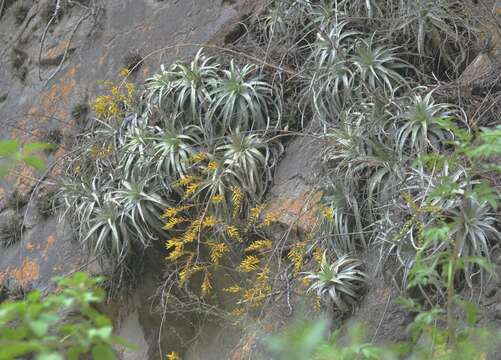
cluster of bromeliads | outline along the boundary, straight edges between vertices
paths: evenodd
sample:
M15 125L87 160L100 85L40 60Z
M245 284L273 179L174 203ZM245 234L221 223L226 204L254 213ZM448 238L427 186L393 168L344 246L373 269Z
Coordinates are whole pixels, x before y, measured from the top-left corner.
M427 299L432 292L435 299L446 297L442 281L443 254L454 254L454 276L470 285L482 258L487 260L493 243L501 239L495 214L498 197L482 180L482 175L494 169L483 167L480 159L499 150L499 130L480 129L482 119L472 119L458 105L439 103L431 89L421 85L432 82L431 73L443 80L454 79L467 63L478 32L475 17L460 1L292 0L273 2L265 12L247 21L249 31L235 44L243 49L251 46L263 52L263 63L247 64L225 56L209 57L201 49L190 62L175 62L147 80L144 91L138 92L125 78L120 86L111 85L110 94L99 96L92 105L96 117L83 134L80 149L71 159L61 193L66 205L65 214L74 225L81 242L115 269L129 267L143 248L166 241L168 268L166 281L177 286L175 292L202 302L211 292L217 271L223 270L235 275L235 284L225 290L239 295L239 313L247 306L258 306L275 294L269 258L284 255L265 231L275 219L262 202L282 149L284 129L300 128L321 129L314 134L324 142L325 188L319 216L321 225L318 232L293 245L286 256L294 268L287 275L306 284L338 311L348 312L358 299L367 277L358 256L369 248L381 252L381 265L388 259L398 259L397 283L404 289L418 286ZM304 273L305 262L317 258L319 272ZM423 260L429 272L423 275ZM483 144L481 151L471 144Z

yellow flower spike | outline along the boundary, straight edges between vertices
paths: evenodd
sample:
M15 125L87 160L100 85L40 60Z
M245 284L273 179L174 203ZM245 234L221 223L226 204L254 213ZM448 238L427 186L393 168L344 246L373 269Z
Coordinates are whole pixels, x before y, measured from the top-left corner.
M272 241L270 240L256 240L245 249L245 252L260 251L264 250L268 250L272 248Z
M120 76L124 77L128 77L130 73L130 72L128 68L122 68L119 73L120 75Z
M258 257L253 255L249 256L247 256L241 263L239 267L240 271L245 272L251 272L257 270L259 266L260 261Z
M202 225L205 227L214 227L219 221L213 216L206 216L203 220Z
M245 232L247 232L259 217L262 212L266 206L266 204L260 204L262 205L257 205L254 207L250 209L250 214L248 219L247 224L245 228Z
M187 186L187 187L185 195L187 196L191 196L192 195L196 192L200 185L199 183L192 183Z
M194 242L198 237L198 228L196 227L192 227L192 228L183 234L182 240L184 244Z
M212 288L211 284L210 283L209 275L207 271L205 271L204 281L202 282L201 289L201 293L202 297L203 297L207 296Z
M232 238L238 241L239 242L243 242L239 231L237 227L232 225L226 225L225 228L226 233Z
M194 179L194 177L190 175L184 177L179 180L179 184L182 186L186 186L190 184Z
M189 278L194 274L202 270L203 269L199 266L195 265L190 267L189 263L179 274L179 286L180 288L184 286Z
M334 212L332 208L328 207L323 207L322 209L322 213L323 217L327 219L328 220L333 220L334 216Z
M230 293L238 293L242 292L243 289L239 286L235 285L227 288L224 288L223 291Z
M198 152L200 153L195 154L193 158L193 161L196 162L201 162L207 159L207 154L202 152Z
M230 314L232 315L230 316L237 317L241 317L245 312L243 308L240 307L233 309Z
M181 360L181 359L177 352L171 351L173 352L170 352L167 356L167 360Z
M217 204L221 203L224 199L223 195L219 194L217 194L212 197L211 201L213 204Z
M237 186L233 186L231 189L232 193L233 217L235 217L238 215L238 210L239 212L242 203L243 195L241 188Z
M294 245L293 249L288 253L288 257L291 261L294 267L294 274L297 275L301 272L304 264L304 260L303 257L305 244L302 242Z
M177 260L184 255L185 255L184 248L184 244L180 243L179 243L175 245L175 248L169 255L166 259L172 262L176 261Z
M266 214L265 218L263 220L257 227L259 229L264 228L269 226L274 222L276 221L276 216L275 214L270 212L271 213Z
M207 166L206 168L207 172L212 172L217 170L218 169L218 165L217 162L213 161L210 161Z
M229 251L228 247L225 243L221 243L209 242L208 245L210 249L210 256L212 264L216 266L220 265L220 261L224 254Z
M322 260L323 253L320 247L318 246L316 246L314 250L314 251L313 255L316 261L320 264Z
M179 213L188 209L192 207L190 205L186 205L186 206L175 207L166 209L164 213L160 216L160 220L161 219L169 218L175 216Z
M170 217L168 221L162 228L162 229L167 230L171 230L177 225L187 221L187 219L182 217Z
M173 248L179 244L180 242L180 240L176 238L172 238L168 240L167 239L165 246L167 250L169 250Z

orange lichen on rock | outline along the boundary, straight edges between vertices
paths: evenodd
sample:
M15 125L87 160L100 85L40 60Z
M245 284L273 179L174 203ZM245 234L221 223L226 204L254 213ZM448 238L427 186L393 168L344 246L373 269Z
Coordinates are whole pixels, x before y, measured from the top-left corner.
M35 261L29 258L25 258L21 267L22 268L16 268L8 272L9 277L15 278L21 287L25 287L31 283L39 278L39 274L40 268L39 264Z
M286 224L290 226L298 227L305 231L311 231L318 223L317 218L322 192L315 189L309 189L302 192L299 196L292 198L279 197L270 201L264 213L265 215L271 213L275 214L276 220L275 222Z
M63 56L67 48L68 48L68 52L69 51L76 49L76 46L68 39L61 41L58 45L57 45L53 47L48 50L47 51L44 58L49 59L57 59Z
M51 246L55 243L56 239L57 238L53 235L50 235L47 240L47 243L43 250L41 252L43 258L46 262L48 259L48 253Z

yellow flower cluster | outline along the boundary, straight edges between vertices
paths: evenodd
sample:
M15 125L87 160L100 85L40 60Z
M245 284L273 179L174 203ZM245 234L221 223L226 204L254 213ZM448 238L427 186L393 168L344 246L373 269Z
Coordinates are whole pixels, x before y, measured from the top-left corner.
M245 258L241 263L239 267L240 271L245 272L251 272L257 270L259 267L260 261L258 257L253 255L250 255Z
M104 144L100 146L98 145L92 145L89 150L90 154L90 157L95 160L103 160L109 158L113 152L113 145L109 144L110 145L104 145Z
M265 268L259 273L258 273L254 282L254 286L250 288L243 291L242 298L242 303L248 303L252 307L257 307L261 306L264 301L272 292L272 288L269 282L269 268Z
M233 216L233 218L237 216L241 206L243 197L242 189L241 188L237 186L233 186L231 189L232 193Z
M245 249L245 252L249 252L258 251L268 250L272 248L272 241L270 240L256 240Z
M218 169L218 165L216 161L211 161L207 164L206 171L208 172L212 172L217 170Z
M186 206L182 206L170 208L166 209L164 213L160 217L160 219L163 219L173 217L180 213L189 209L193 206L191 205L184 205Z
M132 104L135 92L136 92L135 85L131 83L125 83L125 89L108 82L101 82L103 84L111 87L108 94L98 95L92 104L92 109L98 117L105 120L122 115L123 109L127 109Z
M167 222L163 227L164 230L171 230L177 225L185 222L188 221L186 218L180 217L170 217Z
M259 229L260 229L268 227L274 222L276 221L276 216L275 214L270 212L271 213L267 213L265 217L261 223L256 227Z
M237 227L233 225L226 225L225 228L226 234L239 242L243 242L242 238L239 231Z
M213 216L207 216L203 219L202 224L205 227L213 227L220 222Z
M289 251L288 256L292 263L294 268L294 274L297 275L301 272L304 264L304 257L303 257L306 244L303 242L299 242L301 243L298 243L293 246L292 250Z
M210 280L208 271L205 271L204 279L201 286L201 293L202 297L203 297L207 296L212 288L211 283L210 285Z
M211 201L213 204L217 204L221 203L224 199L223 195L219 194L217 194L212 197Z
M181 359L177 352L171 351L173 352L170 352L167 356L167 360L181 360Z
M195 154L193 158L193 161L196 162L201 162L207 159L207 154L202 152L198 152L200 153Z
M187 186L185 194L186 197L192 196L198 189L200 185L199 183L192 183Z
M171 251L167 257L166 259L172 262L176 261L177 260L184 255L185 255L184 246L184 242L176 238L170 238L166 243L166 248Z
M330 207L323 207L321 210L324 218L330 221L333 220L334 216L334 212L332 208Z
M266 206L265 204L260 204L262 205L257 205L254 207L250 209L250 214L247 223L245 231L248 231L251 227L257 220Z
M243 291L243 289L239 286L236 285L223 289L225 292L232 293L239 293Z
M224 243L209 242L208 245L210 250L210 254L211 262L216 266L220 264L220 261L224 254L229 251L228 246Z
M196 265L191 266L190 262L188 262L188 263L184 269L179 273L179 287L183 287L186 283L189 278L194 274L204 269L200 266Z

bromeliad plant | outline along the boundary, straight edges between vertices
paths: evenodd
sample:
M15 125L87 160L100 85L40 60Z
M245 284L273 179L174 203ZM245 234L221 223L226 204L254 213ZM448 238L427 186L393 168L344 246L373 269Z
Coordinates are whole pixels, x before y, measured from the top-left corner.
M207 121L207 126L214 127L218 134L225 134L228 129L234 131L267 130L281 127L281 109L280 92L276 85L267 82L256 65L247 64L242 67L237 66L232 59L228 69L222 70L220 77L211 79L211 101Z
M464 3L460 1L438 0L417 0L401 2L394 16L393 24L391 29L394 34L401 34L404 39L410 39L409 47L415 49L421 57L428 56L450 66L456 71L459 66L463 64L467 57L469 48L477 39L478 31L475 27L472 15L458 14L464 7Z
M452 138L451 137L451 132L446 129L441 127L438 120L442 119L446 119L451 117L461 119L460 113L449 104L436 104L433 98L433 92L429 92L425 96L417 95L407 104L405 109L394 118L396 129L393 130L395 135L395 141L397 149L400 153L409 152L412 154L421 154L429 150L437 150L440 143Z
M353 309L362 295L361 291L365 285L368 277L362 269L362 263L358 260L345 255L339 258L330 265L326 257L326 252L324 252L322 258L319 271L304 273L305 278L313 282L308 291L315 291L320 298L327 301L328 304L332 304L336 310L343 312L347 312Z
M209 88L211 80L218 77L219 65L215 63L213 58L206 57L200 49L190 64L185 64L181 62L174 63L167 70L162 64L160 72L147 80L147 102L150 107L157 107L166 112L172 111L176 114L186 113L191 121L198 124L199 120L202 119L211 102Z

